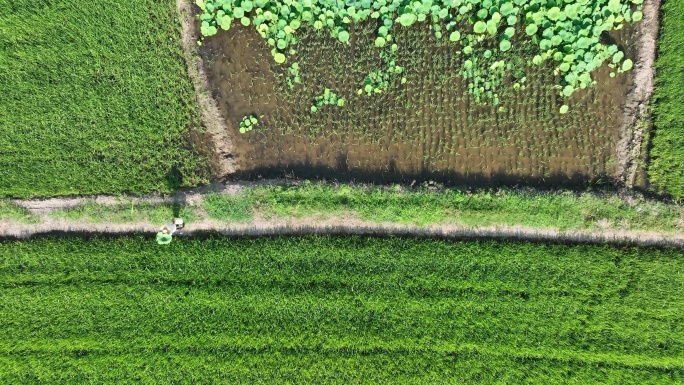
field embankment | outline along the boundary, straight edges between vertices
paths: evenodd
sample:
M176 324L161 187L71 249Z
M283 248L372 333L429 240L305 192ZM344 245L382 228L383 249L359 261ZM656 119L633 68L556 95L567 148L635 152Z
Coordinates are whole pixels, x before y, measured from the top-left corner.
M651 159L648 168L649 180L653 185L679 199L684 198L684 105L682 101L684 97L684 0L663 0L661 9L662 27L659 40L658 51L658 57L656 61L656 84L653 103L653 111L655 118L655 127L650 154Z
M212 232L236 235L333 233L338 234L398 234L458 238L488 237L548 241L633 243L631 244L684 246L684 208L680 205L650 200L638 195L622 196L609 193L579 193L568 191L542 192L531 190L468 190L447 189L431 184L414 188L300 183L280 185L272 181L268 184L247 183L220 185L198 191L180 191L173 196L64 198L18 201L0 201L0 236L24 237L55 231L98 233L153 233L173 216L184 218L187 224L184 235Z
M180 41L180 30L173 1L110 2L95 6L89 2L69 0L54 1L46 4L23 0L13 0L0 7L0 156L0 196L23 197L132 192L170 191L180 186L194 186L210 179L207 139L199 119L194 95L184 61Z
M4 383L69 382L183 382L398 383L630 383L651 384L676 383L684 380L684 340L679 330L684 309L684 286L681 251L597 246L569 246L498 242L453 242L392 238L329 237L181 240L163 248L145 239L124 237L116 239L46 239L0 242L0 379Z

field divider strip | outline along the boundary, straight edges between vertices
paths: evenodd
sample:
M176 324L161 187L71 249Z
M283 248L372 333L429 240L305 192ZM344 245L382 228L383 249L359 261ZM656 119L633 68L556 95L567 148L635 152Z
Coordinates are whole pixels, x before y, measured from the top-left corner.
M188 0L176 0L176 8L181 26L181 41L189 76L194 88L202 122L211 136L214 147L216 167L216 176L221 179L236 171L236 163L234 159L234 147L228 127L219 110L218 105L211 92L203 63L197 48L198 36L196 32L196 25L192 6Z
M614 244L635 245L645 247L669 247L684 248L684 234L664 234L641 231L571 230L563 231L558 229L521 226L498 225L477 227L462 226L449 224L421 226L386 223L382 224L359 220L351 224L343 224L337 223L348 220L332 216L317 223L311 224L309 219L294 219L240 223L223 223L211 220L195 222L178 234L175 238L186 238L203 237L212 234L226 236L266 236L285 235L289 236L320 235L406 236L411 237L459 240L472 239L498 239L540 242L553 242L587 244ZM113 235L141 235L153 238L157 231L156 226L146 222L117 224L87 223L67 222L57 227L49 223L30 225L0 221L0 238L17 239L30 239L38 236L53 235L74 236Z
M657 40L660 27L659 16L661 0L650 0L643 3L643 20L637 24L638 37L637 56L634 69L632 90L628 93L624 108L623 119L616 148L617 152L617 164L616 170L617 180L628 188L632 188L635 182L643 139L645 131L649 131L652 123L648 117L648 111L650 100L654 90L654 63L657 52Z
M185 217L187 225L177 237L203 237L210 233L227 236L293 235L317 234L382 236L387 235L459 239L479 238L571 243L605 243L684 248L684 234L677 223L684 220L681 206L624 194L602 193L579 199L576 194L567 192L545 193L524 190L504 194L501 199L494 193L474 191L475 209L467 208L441 212L434 222L413 222L411 217L383 220L367 213L363 215L343 203L346 196L363 200L364 204L376 205L376 211L402 209L402 199L419 202L415 209L440 210L452 204L438 198L444 194L464 194L459 192L416 190L395 186L339 186L335 184L312 184L281 180L264 180L221 183L194 189L179 190L172 194L151 194L144 196L90 196L8 201L19 210L24 210L21 216L0 213L0 238L25 239L46 234L83 235L140 235L152 237L172 215ZM487 214L477 214L478 204L501 205L501 210L509 210L503 200L521 196L513 202L535 202L543 207L558 202L558 215L562 216L569 205L579 205L565 214L573 225L559 228L553 210L541 214L554 218L546 223L534 224L535 211L529 218L508 217L487 219ZM599 212L599 207L615 223L607 227L601 223L604 214L598 215L587 225L577 221L586 210ZM631 221L620 226L621 215L646 215L648 221L634 224L642 227L630 228ZM215 217L217 209L247 210L241 218ZM277 207L287 208L285 215L269 209L268 200L280 196L280 190L284 195ZM459 215L482 215L482 223L459 221ZM223 205L210 209L207 205L215 197L227 197ZM308 207L308 202L328 198L329 205ZM652 229L643 225L657 219L664 224ZM535 210L533 206L511 207L522 215L521 207ZM303 212L299 212L299 204L303 204ZM382 203L386 199L394 203Z

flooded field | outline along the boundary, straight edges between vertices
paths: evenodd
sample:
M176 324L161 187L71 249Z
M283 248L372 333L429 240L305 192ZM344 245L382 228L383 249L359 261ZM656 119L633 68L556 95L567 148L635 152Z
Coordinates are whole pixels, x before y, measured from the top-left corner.
M361 24L352 28L351 44L341 44L324 32L302 29L294 60L299 63L302 84L288 85L287 67L274 65L268 44L251 28L236 27L205 40L202 53L213 91L234 138L240 178L249 178L290 176L327 179L396 182L433 180L451 184L492 185L506 184L568 186L611 181L615 165L615 150L625 97L632 82L630 72L610 78L610 68L603 68L594 74L599 87L575 92L569 102L570 112L562 116L558 111L563 102L552 88L558 82L549 68L527 67L527 89L514 91L509 85L500 88L501 105L496 106L477 104L467 92L467 83L456 72L462 67L459 46L446 38L436 39L428 27L396 28L393 32L399 46L398 64L405 68L406 85L397 80L389 92L373 96L356 95L367 73L381 66L378 51L373 45L375 25ZM313 114L310 109L314 100L327 87L346 100L345 107L325 106ZM239 134L238 123L248 114L256 114L260 122L257 128L245 134ZM631 31L623 31L615 37L619 43L630 35ZM632 55L626 43L626 54Z

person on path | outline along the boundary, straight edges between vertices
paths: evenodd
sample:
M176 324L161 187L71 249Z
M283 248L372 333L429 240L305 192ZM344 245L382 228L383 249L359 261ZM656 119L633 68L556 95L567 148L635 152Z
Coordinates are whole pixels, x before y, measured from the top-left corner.
M169 244L172 240L172 234L178 230L184 227L184 223L182 218L173 218L170 224L162 226L157 234L156 239L158 244Z

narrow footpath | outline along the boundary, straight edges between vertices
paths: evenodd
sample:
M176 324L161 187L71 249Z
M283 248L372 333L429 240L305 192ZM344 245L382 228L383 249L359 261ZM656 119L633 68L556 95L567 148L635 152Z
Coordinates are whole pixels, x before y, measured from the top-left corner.
M227 236L292 235L327 234L339 235L408 236L455 239L490 239L534 241L538 242L601 243L654 246L684 247L684 233L592 228L567 230L510 225L474 226L456 225L451 223L421 226L392 223L378 223L360 219L352 213L338 214L331 213L323 217L265 217L258 215L248 222L229 222L210 219L201 207L202 200L210 193L238 194L244 188L282 183L275 180L258 182L234 182L181 191L172 195L154 194L138 197L95 196L25 200L11 200L17 205L36 217L36 224L24 223L8 219L0 219L0 239L28 239L42 235L73 235L92 236L112 234L149 236L152 240L162 223L151 223L147 221L134 221L127 223L92 222L83 220L71 220L50 215L55 210L66 209L89 203L109 205L166 204L176 204L192 208L198 213L198 218L188 222L184 229L173 236L177 238L200 236L210 233Z

